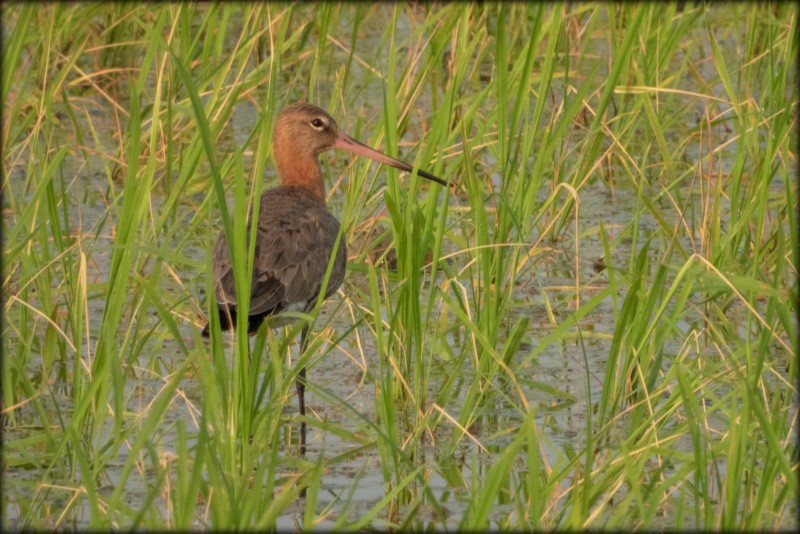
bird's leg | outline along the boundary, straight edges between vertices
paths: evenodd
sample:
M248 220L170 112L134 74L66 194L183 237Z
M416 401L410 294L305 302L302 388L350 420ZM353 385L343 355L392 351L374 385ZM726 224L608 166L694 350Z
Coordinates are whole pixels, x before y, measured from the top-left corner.
M300 431L300 453L301 457L305 457L306 447L306 433L305 410L305 403L304 394L306 382L306 367L302 365L298 371L298 375L296 379L296 385L298 396L299 406L301 418ZM307 336L309 329L309 324L302 329L300 351L298 361L302 358L307 344ZM299 496L302 498L306 498L306 486L302 486Z
M296 382L301 420L300 437L300 455L305 457L306 445L306 433L305 410L305 401L304 394L306 382L306 370L305 366L301 366L298 372ZM307 336L309 329L309 325L306 325L302 331L301 337L300 352L298 360L302 357L307 345Z

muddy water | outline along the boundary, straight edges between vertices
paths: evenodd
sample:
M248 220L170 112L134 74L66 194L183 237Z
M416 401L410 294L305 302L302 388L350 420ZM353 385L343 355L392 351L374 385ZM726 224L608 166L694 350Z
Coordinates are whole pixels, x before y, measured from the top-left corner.
M528 402L541 406L537 422L542 430L550 463L555 463L565 446L579 449L585 427L584 413L592 399L585 398L586 370L582 353L577 348L553 346L520 369L529 376L518 376ZM347 406L337 405L309 390L306 401L315 416L356 432L364 427L363 419L375 420L375 385L371 377L363 381L363 369L344 354L355 350L352 335L343 341L343 350L335 350L308 372L310 380L334 397L346 400ZM101 160L86 161L74 160L66 165L65 172L70 178L68 201L75 216L73 233L94 236L83 243L89 256L91 282L106 282L113 245L112 222L107 221L109 178ZM347 512L352 519L368 511L384 496L385 486L377 449L368 448L351 460L329 464L322 478L319 507L331 505L334 512L347 500ZM528 277L518 287L519 314L530 318L532 342L550 332L552 327L543 307L542 287L574 285L574 263L563 263L574 254L574 245L567 240L551 252L552 259L543 262L536 279ZM601 221L613 231L614 225L624 225L635 206L635 195L618 190L613 200L602 184L585 188L580 230L595 228ZM179 386L185 397L173 401L158 438L164 455L174 447L174 423L181 420L190 432L197 429L202 386L188 375ZM140 361L137 376L126 383L127 411L142 415L164 385L163 379L148 372L150 361ZM311 426L308 438L308 458L335 457L359 446ZM188 292L191 298L204 306L202 291L205 273L197 269L172 265L184 285L168 284L163 290ZM592 260L603 256L599 240L581 240L580 276L588 286L602 284L603 276L596 273ZM465 439L454 457L463 480L470 480L472 468L485 469L492 461ZM454 527L460 518L466 496L454 491L434 470L428 481L438 499L447 491L451 492L445 503ZM604 363L608 350L608 341L591 337L586 343L594 391L600 391ZM166 368L174 368L182 356L176 341L166 334L151 341L158 358ZM486 409L489 422L481 431L487 434L495 433L506 422L517 424L518 416L511 407L501 403ZM195 266L205 266L213 237L212 233L185 244L182 251ZM42 431L34 426L39 417L25 406L19 412L19 425L7 432L6 439L17 440ZM370 329L359 325L358 332L366 357L367 369L374 373L377 365ZM98 332L104 304L101 293L89 299L90 332ZM108 465L101 493L111 495L123 466L122 462ZM608 308L601 307L589 322L596 332L610 333ZM305 505L298 501L279 521L278 527L292 528L302 515ZM149 488L132 484L130 478L126 491L130 503L145 502ZM67 386L52 400L68 413L72 400ZM190 343L197 325L186 321L178 323L184 340ZM9 480L31 480L31 473L8 468L5 473ZM555 399L538 385L555 383L565 396ZM351 320L342 314L331 326L341 332L351 327ZM76 514L75 527L87 526L89 507ZM150 200L157 215L165 199L157 190ZM323 324L336 307L336 302L328 303L317 324ZM52 506L63 506L69 497L52 491ZM420 449L438 463L435 445ZM363 277L352 273L346 284L365 284ZM90 336L81 353L87 355L97 339ZM607 207L611 203L613 216L609 218L608 210L594 209L594 205ZM497 446L508 442L508 435L493 440ZM641 226L654 229L655 223L644 219ZM178 208L179 212L191 211L191 203ZM150 358L151 350L144 350L141 357ZM618 250L620 265L626 252ZM433 398L437 384L433 383L430 393ZM564 301L574 298L566 291Z
M585 440L586 412L600 394L614 326L608 319L613 317L610 298L581 323L587 334L582 345L555 345L544 350L538 357L520 365L517 377L528 403L537 406L537 425L541 430L548 461L554 465L566 449L579 450ZM575 285L574 231L560 243L547 243L551 250L538 263L536 278L524 276L515 293L519 316L525 315L530 321L530 332L519 357L524 362L528 350L553 329L545 310L543 290L555 301L559 321L574 308L574 291L548 289ZM354 412L369 420L375 418L375 385L371 379L362 380L363 370L338 349L308 371L310 380L336 398L345 399L348 406L336 405L308 390L306 403L321 420L333 421L352 432L363 428L363 420L354 416ZM384 495L385 486L377 449L368 447L354 459L328 464L322 478L318 509L331 506L331 520L319 524L321 528L332 527L345 502L349 518L357 518L375 506ZM88 168L76 171L72 197L78 218L74 224L84 233L100 233L90 244L92 277L97 283L107 280L112 241L107 225L96 226L105 217L107 180L102 172ZM612 234L627 224L637 207L636 193L617 188L613 196L604 184L590 184L582 190L579 233L604 225ZM201 385L188 376L180 386L188 400L174 402L170 409L159 441L163 452L173 447L170 434L174 421L182 420L190 431L197 428L197 402L202 396ZM588 298L599 287L603 287L607 276L597 268L596 260L603 257L602 243L595 234L580 240L580 254L577 269L583 284L582 299ZM308 459L336 457L360 446L311 426L308 441ZM451 488L433 469L428 482L450 515L449 528L457 526L468 497ZM142 414L165 382L143 372L142 378L128 382L129 411ZM455 455L462 478L470 481L472 468L485 469L493 459L481 453L466 439ZM497 432L505 422L518 425L518 416L511 407L501 404L486 408L486 434ZM203 272L175 270L187 285L169 287L164 290L196 292L191 298L204 302L201 292ZM208 243L191 243L182 250L197 265L205 264L213 235L207 235ZM176 364L170 360L181 354L176 342L167 337L156 340L161 347L158 357L168 368ZM278 528L294 528L304 512L304 502L298 501L279 519ZM367 370L377 368L369 328L357 327L367 358ZM123 464L108 466L101 494L111 493ZM91 298L91 331L97 331L103 307L102 298ZM126 490L130 504L145 500L149 489L130 484ZM22 424L7 432L5 438L11 440L25 438L26 408L20 410ZM611 264L626 265L630 251L623 246L616 247ZM643 215L639 230L645 233L657 232L657 224L652 218ZM31 473L6 469L7 480L31 480ZM184 340L190 341L197 324L180 323ZM346 315L331 324L339 333L352 326ZM66 393L53 399L64 410L70 410L70 397ZM64 506L68 497L53 491L53 507ZM82 527L89 516L88 508L77 515L76 527ZM363 277L350 275L347 284L364 284ZM540 385L551 384L561 392L557 397ZM156 213L161 200L156 193L152 199ZM346 338L343 350L351 351L353 341ZM495 438L494 445L506 443L509 436ZM337 304L328 302L325 313L331 313ZM587 379L595 398L587 398ZM35 412L27 414L32 425L37 419ZM501 515L509 511L498 508L494 512ZM434 461L435 447L427 452ZM676 354L679 346L667 347ZM42 431L32 427L30 434ZM319 322L327 321L324 313Z

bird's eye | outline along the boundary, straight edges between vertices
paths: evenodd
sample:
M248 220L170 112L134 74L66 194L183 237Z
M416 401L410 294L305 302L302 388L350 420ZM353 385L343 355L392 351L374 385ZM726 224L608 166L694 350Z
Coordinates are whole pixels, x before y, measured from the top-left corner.
M322 119L318 118L313 118L310 123L312 127L318 130L323 130L325 126L325 122Z

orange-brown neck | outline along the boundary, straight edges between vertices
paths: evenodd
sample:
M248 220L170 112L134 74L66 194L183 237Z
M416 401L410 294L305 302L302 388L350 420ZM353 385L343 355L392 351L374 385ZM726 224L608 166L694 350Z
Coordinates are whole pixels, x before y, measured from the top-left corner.
M280 130L276 130L273 140L274 155L277 169L281 184L303 187L324 201L325 197L324 185L321 168L316 155L309 148L299 146L286 137Z

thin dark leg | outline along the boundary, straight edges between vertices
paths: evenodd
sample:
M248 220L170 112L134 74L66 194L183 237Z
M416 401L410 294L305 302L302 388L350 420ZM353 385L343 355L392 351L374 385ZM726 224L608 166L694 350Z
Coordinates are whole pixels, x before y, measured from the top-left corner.
M304 366L299 369L296 381L296 385L298 396L300 414L301 418L300 437L300 455L305 457L306 447L306 442L305 401L304 394L306 382L306 369ZM300 356L301 358L307 346L307 336L309 328L307 325L303 330L301 335Z
M305 458L306 446L306 433L305 410L305 401L304 394L306 382L306 369L303 365L298 371L296 382L301 419L300 428L300 455ZM301 340L300 351L298 359L302 357L306 348L309 326L305 326L301 335ZM302 498L306 498L306 487L302 486L299 496Z

